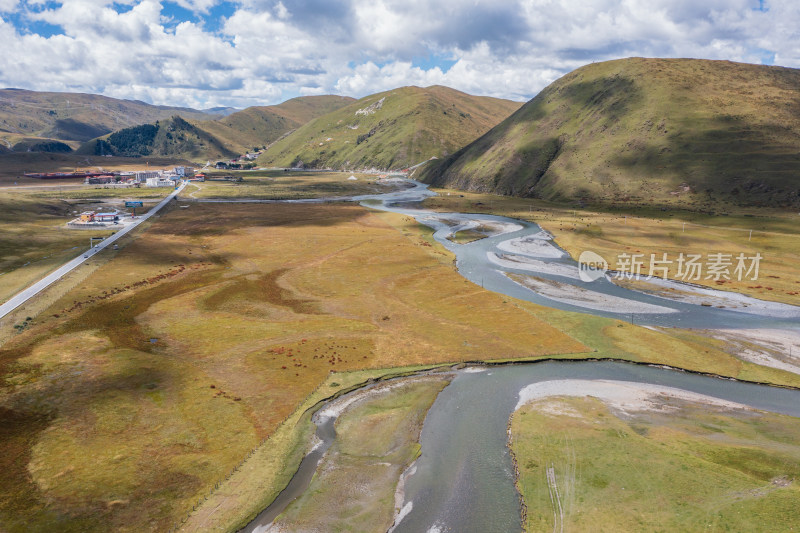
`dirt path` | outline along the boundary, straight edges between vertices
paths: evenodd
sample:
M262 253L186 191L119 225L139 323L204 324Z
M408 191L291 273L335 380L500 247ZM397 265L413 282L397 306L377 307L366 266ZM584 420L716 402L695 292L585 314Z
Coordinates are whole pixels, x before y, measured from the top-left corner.
M197 188L197 190L189 194L188 196L194 199L198 199L195 196L196 193L202 190L203 187L202 187L195 182L190 182L189 184Z

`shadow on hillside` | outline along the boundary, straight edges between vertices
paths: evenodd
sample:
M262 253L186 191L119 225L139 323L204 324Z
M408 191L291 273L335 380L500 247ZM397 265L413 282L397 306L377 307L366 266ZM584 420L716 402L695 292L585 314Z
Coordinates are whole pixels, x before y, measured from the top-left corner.
M612 159L612 165L617 165L631 173L672 178L672 186L676 188L685 183L691 185L695 193L705 193L710 200L717 195L742 206L788 206L800 203L800 139L795 132L781 125L751 125L738 117L720 116L694 123L691 127L678 127L679 133L668 136L666 144L648 144Z
M641 102L643 96L634 79L616 75L588 81L548 87L514 114L468 146L434 165L424 173L425 180L436 186L476 189L476 183L480 183L479 189L507 195L533 196L535 188L546 174L568 140L559 130L564 116L576 116L580 122L602 129L610 129L627 113ZM507 154L499 168L489 168L480 161L498 143L504 143L513 153ZM562 101L569 111L547 109L553 101ZM529 131L512 132L521 125L529 127ZM527 137L530 141L524 144L519 142Z

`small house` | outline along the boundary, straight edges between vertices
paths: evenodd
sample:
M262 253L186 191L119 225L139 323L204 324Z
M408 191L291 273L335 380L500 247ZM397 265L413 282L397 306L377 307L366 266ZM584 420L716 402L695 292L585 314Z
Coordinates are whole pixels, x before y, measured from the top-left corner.
M94 215L94 220L98 222L114 222L118 220L118 214L114 212L107 212L105 213L98 213Z

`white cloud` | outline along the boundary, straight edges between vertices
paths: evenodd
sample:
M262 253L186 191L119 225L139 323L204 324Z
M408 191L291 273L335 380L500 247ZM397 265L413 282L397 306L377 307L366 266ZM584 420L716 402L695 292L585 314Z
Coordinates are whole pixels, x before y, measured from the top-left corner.
M304 87L306 86L300 88L298 92L302 96L320 95L325 94L326 90L322 87Z
M19 4L19 0L0 0L0 13L12 13L18 10Z
M776 64L800 67L800 52L796 45L800 5L790 0L772 0L764 13L756 0L529 0L499 1L483 0L348 0L334 3L327 0L241 0L229 17L213 21L207 13L220 0L176 0L179 5L195 13L190 20L171 20L180 12L157 0L131 0L127 12L110 0L68 0L43 10L44 4L31 9L35 1L0 0L0 13L18 10L22 20L39 21L64 29L62 35L42 36L0 18L0 37L5 47L0 59L0 85L45 90L80 90L165 104L198 106L271 104L296 95L330 93L360 96L400 86L443 84L468 92L523 100L531 97L562 74L589 62L630 56L691 57L756 62L773 57ZM447 57L456 62L449 67L439 68L431 57Z
M218 3L218 0L174 0L177 4L184 8L194 12L203 13L208 13L210 8L214 6Z

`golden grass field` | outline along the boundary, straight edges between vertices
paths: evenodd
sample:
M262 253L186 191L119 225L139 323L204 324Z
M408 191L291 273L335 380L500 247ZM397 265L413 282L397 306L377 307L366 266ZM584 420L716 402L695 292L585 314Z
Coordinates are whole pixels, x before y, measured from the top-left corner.
M729 269L731 280L705 279L709 272L704 268L701 278L691 282L721 289L743 293L762 299L800 305L800 278L797 274L800 263L800 234L797 229L800 215L793 211L762 208L743 209L727 214L706 215L682 210L633 209L625 211L599 211L561 206L537 200L444 190L442 195L426 200L424 206L435 210L498 214L535 222L555 236L556 242L576 260L582 251L590 250L600 254L614 269L620 254L643 254L645 263L644 274L649 271L650 254L655 254L656 260L662 259L665 252L674 263L669 266L668 277L676 279L678 254L702 254L704 263L708 253L730 254L733 264ZM751 280L752 274L738 281L734 273L736 258L741 252L748 258L761 253L758 280Z
M115 232L114 228L85 230L69 228L65 225L82 211L115 208L123 210L122 202L128 198L136 198L136 191L148 192L151 196L144 199L144 209L148 209L168 193L167 189L116 189L100 190L88 188L73 188L59 192L46 189L0 190L0 301L3 301L89 248L89 237L106 237Z
M234 176L243 178L243 182L232 182L210 181L190 183L185 191L184 196L197 199L220 198L244 198L270 200L277 200L371 194L391 192L395 187L388 184L382 185L376 182L379 176L372 174L341 172L309 172L274 170L260 170L258 171L219 171L206 173L207 177L222 176ZM349 180L349 176L355 176L357 180Z
M78 231L67 229L64 225L75 216L70 213L79 208L64 201L53 199L45 200L36 197L31 193L10 192L0 191L0 274L0 301L4 301L11 296L67 261L77 256L79 252L89 247L89 238L110 235L111 231L85 230Z
M280 490L305 450L309 426L306 409L318 400L367 379L397 372L398 367L420 367L461 361L604 357L660 363L757 381L800 385L800 376L738 360L723 343L683 331L656 331L597 317L556 311L494 294L464 280L453 268L452 256L432 239L430 230L401 215L374 212L348 204L206 204L186 202L160 216L110 258L96 261L96 269L36 317L33 325L8 340L0 351L0 521L8 531L168 530L183 523L184 530L226 530L254 515Z
M527 357L586 351L586 347L555 328L505 303L503 298L467 283L452 268L449 256L433 246L413 221L394 215L375 215L359 207L342 205L196 205L168 213L39 317L33 326L4 344L1 356L4 477L0 514L9 531L57 529L61 531L168 529L288 416L333 372L481 359L490 354L500 357Z
M797 418L756 411L730 411L696 404L671 401L665 409L627 413L610 410L600 399L553 397L525 405L511 417L512 447L520 470L517 485L527 505L526 531L550 531L555 524L565 531L791 531L800 520L799 491L796 481L800 471L800 422ZM551 500L547 471L551 468L559 498Z

